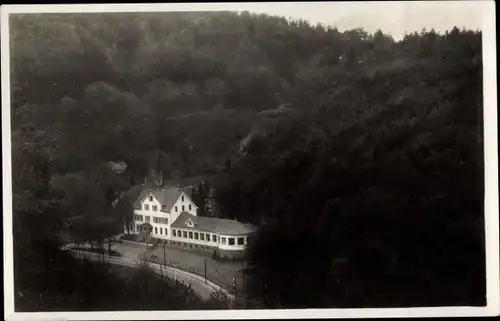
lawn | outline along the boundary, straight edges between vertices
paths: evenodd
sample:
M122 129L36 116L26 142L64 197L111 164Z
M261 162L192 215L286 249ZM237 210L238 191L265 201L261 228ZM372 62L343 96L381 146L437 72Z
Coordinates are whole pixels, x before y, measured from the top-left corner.
M235 263L231 262L219 262L209 257L188 250L184 250L177 248L169 247L165 247L165 260L167 265L173 266L203 276L205 275L205 265L207 278L212 281L220 284L229 290L233 290L233 278L236 278L236 288L238 292L244 292L245 288L243 282L243 278L241 270L244 265L242 262ZM157 256L153 261L160 263L164 263L164 251L163 246L159 246L151 249L146 253L147 258L151 260L151 257Z
M206 255L186 249L182 249L175 247L165 246L165 258L167 265L179 268L203 276L205 275L205 261L207 278L229 290L233 291L233 276L236 280L236 290L241 293L246 289L243 283L243 278L241 270L245 263L227 261L219 262ZM149 260L159 263L163 263L164 257L164 248L162 244L155 247L146 247L146 244L138 244L124 243L122 244L115 244L115 249L123 255L131 258L137 260L141 257L145 257ZM156 256L156 260L150 258Z

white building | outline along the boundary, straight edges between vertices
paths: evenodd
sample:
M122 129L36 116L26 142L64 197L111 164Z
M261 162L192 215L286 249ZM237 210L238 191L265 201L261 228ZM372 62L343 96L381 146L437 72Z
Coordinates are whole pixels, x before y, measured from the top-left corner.
M171 242L173 244L186 244L212 248L224 251L243 251L246 247L250 236L256 230L255 226L232 220L197 216L198 207L190 198L190 188L150 189L144 188L133 204L134 214L133 222L129 229L125 228L125 234L129 230L131 234L144 235Z

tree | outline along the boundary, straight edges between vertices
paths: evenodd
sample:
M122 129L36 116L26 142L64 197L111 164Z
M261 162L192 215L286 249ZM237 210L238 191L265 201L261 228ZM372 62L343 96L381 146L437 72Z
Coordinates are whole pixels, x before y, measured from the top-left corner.
M372 35L360 29L343 31L267 15L210 12L204 13L171 13L17 16L12 20L12 97L14 218L17 283L34 293L47 286L55 294L61 290L45 285L44 272L53 282L50 260L61 262L61 270L74 262L60 257L57 247L65 235L102 245L131 218L130 205L111 206L122 192L152 169L196 175L219 173L227 180L216 189L223 216L249 222L270 221L272 233L262 232L251 251L257 280L268 287L255 293L264 297L267 307L332 307L450 304L482 304L484 266L470 262L483 262L482 165L481 33L455 28L444 36L432 31L410 33L399 43L379 30ZM323 269L313 274L300 260L308 251L287 251L288 245L298 246L304 242L318 255L307 258ZM258 125L265 128L244 153L240 153L240 143ZM109 161L127 162L127 178L106 169ZM85 299L94 304L100 297L83 283L67 283L82 289ZM281 274L282 262L296 266ZM309 294L313 283L321 284L313 295ZM31 279L27 266L37 266ZM275 107L290 103L286 110ZM103 291L103 297L117 294Z
M114 208L116 213L116 215L119 219L119 221L123 223L124 227L126 228L127 234L130 234L132 226L131 225L133 222L133 218L134 212L132 206L129 199L126 197L121 197L117 202Z

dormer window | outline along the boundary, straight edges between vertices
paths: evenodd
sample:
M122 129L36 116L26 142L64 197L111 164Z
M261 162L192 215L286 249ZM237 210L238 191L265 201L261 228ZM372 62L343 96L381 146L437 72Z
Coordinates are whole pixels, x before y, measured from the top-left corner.
M191 227L195 226L194 225L194 224L191 219L188 219L186 222L186 226Z

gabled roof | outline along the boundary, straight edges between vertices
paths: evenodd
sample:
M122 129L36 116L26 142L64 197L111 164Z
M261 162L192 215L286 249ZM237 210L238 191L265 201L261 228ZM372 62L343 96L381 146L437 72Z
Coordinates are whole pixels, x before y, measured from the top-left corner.
M132 186L129 190L124 192L114 201L114 206L117 203L126 199L130 204L133 204L139 196L143 190L145 186L137 185L136 186Z
M179 188L163 189L159 190L153 188L143 189L136 199L133 204L133 209L140 209L142 200L150 194L152 194L155 199L162 205L161 211L166 212L170 212L172 209L175 203L181 196L184 193L191 198L192 192L192 188L186 187L188 188Z
M177 228L190 229L222 234L227 235L244 235L249 234L255 231L256 227L250 224L242 223L234 220L195 216L187 212L182 212L176 220L172 223L171 228ZM188 227L186 223L190 219L194 224L193 228Z

